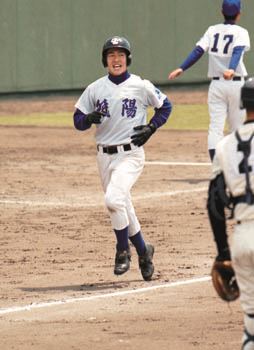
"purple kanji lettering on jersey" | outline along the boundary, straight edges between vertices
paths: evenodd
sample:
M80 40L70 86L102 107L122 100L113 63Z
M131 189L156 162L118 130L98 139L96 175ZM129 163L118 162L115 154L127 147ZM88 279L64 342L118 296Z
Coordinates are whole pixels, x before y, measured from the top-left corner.
M161 91L159 89L155 88L155 91L159 98L161 97Z
M104 100L100 102L100 100L97 100L96 105L97 111L102 112L106 117L110 117L110 115L108 109L108 103L107 99L104 99Z
M127 98L122 101L123 102L122 107L122 115L123 117L126 113L127 118L128 117L134 118L136 114L137 109L136 104L136 99L129 99Z

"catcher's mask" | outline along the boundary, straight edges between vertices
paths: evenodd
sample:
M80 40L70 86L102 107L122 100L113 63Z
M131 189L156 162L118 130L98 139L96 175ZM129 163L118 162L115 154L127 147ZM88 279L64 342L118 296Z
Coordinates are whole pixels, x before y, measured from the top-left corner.
M241 106L239 106L243 109L245 108L250 110L254 110L254 78L252 77L247 80L241 89Z
M126 38L117 36L115 36L106 40L106 41L103 46L102 53L102 62L104 67L107 67L107 52L109 49L118 48L124 49L124 50L126 53L127 62L127 66L129 66L131 63L131 58L132 60L131 53L131 49L130 44Z

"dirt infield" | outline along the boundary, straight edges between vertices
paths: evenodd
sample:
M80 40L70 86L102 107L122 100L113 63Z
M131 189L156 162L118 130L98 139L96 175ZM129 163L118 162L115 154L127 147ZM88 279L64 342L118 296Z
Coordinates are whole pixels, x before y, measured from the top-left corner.
M239 300L229 305L217 298L209 279L210 269L216 252L205 209L210 167L206 147L206 132L171 131L159 130L145 147L147 164L132 192L133 200L145 238L155 245L155 274L152 282L144 282L141 277L134 248L130 271L120 277L113 276L115 242L107 213L104 207L102 190L97 174L93 130L83 133L70 128L0 127L1 146L0 151L0 200L1 250L0 271L1 275L0 320L1 350L44 350L48 349L75 350L83 349L101 350L131 349L190 350L228 350L239 349L242 332L242 315Z

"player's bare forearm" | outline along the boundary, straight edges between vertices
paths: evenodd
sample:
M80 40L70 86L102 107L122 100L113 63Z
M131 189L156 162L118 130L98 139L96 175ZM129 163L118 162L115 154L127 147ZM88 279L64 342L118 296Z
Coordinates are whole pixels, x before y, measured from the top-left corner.
M176 78L182 74L183 73L183 69L182 68L178 68L174 70L169 74L168 79L171 80L175 79Z

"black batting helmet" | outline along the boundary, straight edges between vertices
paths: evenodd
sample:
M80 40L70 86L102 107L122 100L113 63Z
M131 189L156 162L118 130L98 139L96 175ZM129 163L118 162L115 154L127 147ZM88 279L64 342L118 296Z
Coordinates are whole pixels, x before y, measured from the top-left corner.
M107 52L109 49L118 48L124 49L126 53L127 61L127 65L128 67L131 63L131 49L129 41L125 38L123 37L115 36L108 39L107 39L103 46L102 53L102 62L104 67L107 67Z
M241 107L242 109L246 108L247 109L254 110L254 78L252 77L247 80L241 89Z

